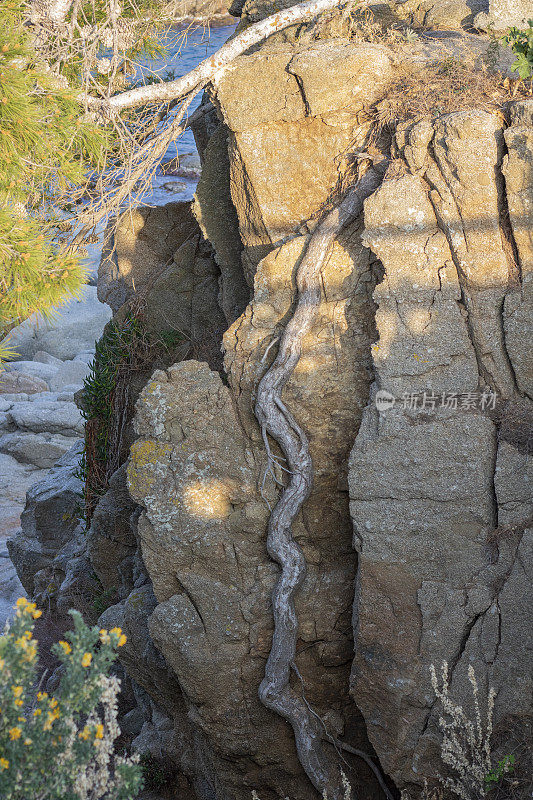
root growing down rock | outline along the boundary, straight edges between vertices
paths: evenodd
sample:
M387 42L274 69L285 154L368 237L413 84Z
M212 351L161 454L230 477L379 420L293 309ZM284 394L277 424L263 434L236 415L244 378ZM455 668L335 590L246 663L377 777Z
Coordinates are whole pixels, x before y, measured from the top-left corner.
M340 232L361 213L364 201L380 186L384 170L375 166L369 170L346 195L342 202L326 216L313 233L296 275L297 295L296 308L283 333L275 360L260 381L257 391L255 413L268 448L267 433L279 444L286 460L286 467L290 478L270 516L268 527L267 548L269 555L281 566L281 574L273 593L274 632L270 654L265 669L265 676L259 688L259 697L263 704L283 717L293 727L298 756L305 772L316 789L327 793L330 800L338 800L343 794L340 770L325 755L322 744L325 734L323 723L312 711L304 698L296 694L290 685L291 669L297 670L294 663L298 633L298 625L293 596L304 580L306 565L302 550L292 537L292 523L310 494L313 480L313 467L307 436L281 399L283 389L290 378L300 358L303 339L310 329L321 298L321 271L327 260L332 244Z

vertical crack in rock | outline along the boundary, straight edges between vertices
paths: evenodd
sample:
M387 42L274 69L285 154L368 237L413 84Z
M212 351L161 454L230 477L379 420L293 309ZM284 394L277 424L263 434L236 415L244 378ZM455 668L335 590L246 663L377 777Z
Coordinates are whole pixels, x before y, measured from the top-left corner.
M495 181L498 198L499 223L502 240L502 244L509 266L509 289L522 286L522 271L518 248L511 222L509 206L507 195L505 178L503 172L503 164L509 153L507 145L503 136L500 157L495 168ZM499 311L499 320L501 328L502 346L505 357L516 388L518 390L517 377L509 353L506 339L504 321L505 295L502 299Z
M522 272L518 246L514 234L511 222L509 205L506 187L506 182L503 170L503 164L508 160L509 154L509 150L504 135L501 146L500 157L495 167L495 180L498 196L498 205L500 230L502 238L502 242L509 266L509 281L510 285L521 285L522 279ZM504 133L505 135L506 126L504 126Z
M508 397L516 391L516 380L506 347L503 326L503 304L507 284L517 280L517 248L513 241L508 212L502 170L504 151L504 136L500 121L483 112L472 116L458 112L442 118L434 125L434 134L427 147L431 162L424 176L433 190L429 194L439 226L447 237L461 288L461 300L467 315L468 330L476 355L480 377L501 396ZM481 219L475 220L469 210L475 197ZM474 137L478 140L480 156L472 150L471 143ZM485 260L483 246L490 255ZM494 185L491 189L491 172Z
M305 93L303 80L301 76L296 73L291 71L290 66L291 68L292 58L287 65L285 69L286 72L295 78L298 88L300 92L305 111L305 116L307 117L311 116L311 111L310 106Z
M495 426L493 433L493 450L492 457L491 480L492 511L493 516L492 521L493 528L496 529L499 523L499 509L496 485L496 475L498 451L498 431Z
M312 235L296 276L298 298L294 314L285 327L276 358L258 385L255 411L271 461L267 433L280 444L290 478L270 516L268 527L267 548L269 555L281 566L281 574L272 596L274 623L273 641L259 692L260 699L266 707L276 712L291 724L300 761L312 784L321 792L327 790L332 799L341 797L342 789L339 774L334 771L322 748L321 742L324 732L321 720L312 713L305 699L299 697L290 686L290 671L294 668L298 627L293 596L304 580L306 565L302 551L292 536L292 523L310 494L313 478L313 468L307 436L282 401L281 393L299 361L303 338L309 330L321 297L321 270L326 261L330 248L338 233L362 211L364 200L378 188L384 171L373 167L348 193L339 206L328 214Z

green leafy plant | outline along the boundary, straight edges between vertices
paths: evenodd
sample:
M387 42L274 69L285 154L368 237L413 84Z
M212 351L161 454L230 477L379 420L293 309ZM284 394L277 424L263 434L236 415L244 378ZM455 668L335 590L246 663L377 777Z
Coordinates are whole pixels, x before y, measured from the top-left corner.
M78 476L85 484L85 522L89 523L98 501L107 488L109 477L119 465L112 459L114 447L112 440L113 422L116 410L114 400L118 381L121 374L130 372L137 356L137 347L143 340L143 333L141 323L133 314L129 314L121 325L111 321L106 327L103 336L96 345L95 357L89 368L89 373L84 382L82 412L86 422L84 451L80 463Z
M114 753L114 743L120 733L117 721L117 698L121 681L108 675L110 667L126 638L118 627L109 631L87 627L78 611L71 611L75 628L51 649L62 663L63 673L55 697L36 689L38 643L33 637L34 621L41 613L34 604L21 597L17 602L16 615L0 639L0 797L4 800L96 800L132 800L141 788L142 780L138 757L120 757Z
M172 777L171 771L159 760L155 758L152 754L147 752L140 755L140 762L145 788L151 791L158 792L171 783Z
M533 20L528 20L528 28L525 30L521 30L513 26L502 40L510 46L512 51L516 56L516 60L511 67L512 70L517 72L522 81L533 77Z
M177 331L170 329L166 329L168 330L163 330L159 333L158 337L161 344L166 350L171 350L177 346L181 342L185 340L184 335Z
M141 314L132 311L119 323L112 321L106 327L102 337L97 344L95 357L89 368L89 374L84 382L82 406L82 413L86 421L84 450L77 475L84 483L85 508L82 516L88 526L97 503L108 487L110 477L120 465L119 443L116 436L121 427L121 416L125 411L123 393L124 384L130 382L133 372L151 367L161 358L167 362L172 351L185 337L178 331L166 329L155 334L148 335L143 323Z
M92 605L95 615L98 617L116 601L117 587L114 586L107 589L102 589L101 593L97 595L93 601Z
M504 775L514 771L515 759L514 755L510 754L503 757L491 771L487 773L484 779L485 784L485 788L487 792L495 788L499 783Z

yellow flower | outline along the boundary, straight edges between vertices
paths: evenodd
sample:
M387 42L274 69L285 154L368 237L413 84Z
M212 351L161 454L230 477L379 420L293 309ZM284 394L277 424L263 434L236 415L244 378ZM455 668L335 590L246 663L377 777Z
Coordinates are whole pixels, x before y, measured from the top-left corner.
M85 726L83 730L79 734L79 738L86 740L88 739L90 734L90 730L88 726Z
M20 738L22 734L22 729L18 727L14 727L9 730L10 740L15 740Z
M12 691L15 698L19 698L22 695L23 691L23 687L21 686L12 686Z
M38 700L40 701L45 699L48 698L48 694L45 692L38 692L37 697Z
M16 607L19 609L25 608L25 607L28 603L27 599L23 597L20 597L16 602Z
M18 699L14 701L14 703L17 707L21 707L24 705L24 701L22 699Z
M9 766L9 762L8 760L4 758L0 758L0 768L3 770L7 769Z
M33 612L33 619L37 619L41 617L42 616L42 612L41 610L37 610Z
M36 717L42 714L42 709L36 709L35 711L34 709L33 715Z
M81 663L83 667L87 667L91 664L92 658L92 654L91 654L87 652L83 655Z
M119 638L117 645L119 647L123 646L126 643L127 639L127 638L123 633Z
M20 637L15 641L15 645L20 648L24 650L25 650L28 645L28 640L24 637Z
M103 724L98 724L96 727L95 735L95 739L102 739L104 734L104 728Z
M110 628L110 633L113 633L118 635L119 637L122 633L122 629L119 627L115 627L111 629Z
M59 644L62 648L65 654L67 655L71 653L72 649L69 643L63 640L59 640Z
M24 656L24 660L30 662L36 657L37 653L36 647L34 645L33 647L29 647L26 651Z
M4 659L0 659L0 670L4 668L5 663Z
M52 711L49 711L47 717L47 721L51 723L57 719L59 718L60 714L59 709L56 709Z
M58 705L58 701L54 698L52 698L49 703L49 705L51 709L55 709Z
M28 738L27 737L24 741L24 745L28 746L32 744L32 739Z
M106 629L101 629L100 632L100 641L104 644L108 644L110 641L110 637Z
M34 603L28 603L26 607L26 611L33 614L33 613L36 609L36 604Z
M53 711L55 712L49 712L47 717L47 721L44 723L43 730L47 731L51 729L53 723L59 716L59 712L57 711Z

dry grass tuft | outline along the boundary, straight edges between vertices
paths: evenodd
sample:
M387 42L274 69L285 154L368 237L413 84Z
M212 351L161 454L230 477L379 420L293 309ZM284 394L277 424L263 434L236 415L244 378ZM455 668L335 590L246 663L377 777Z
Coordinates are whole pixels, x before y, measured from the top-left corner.
M385 98L370 109L369 118L380 129L386 128L394 129L402 122L423 117L435 117L469 108L479 108L503 113L508 102L530 95L529 85L520 81L511 81L500 74L491 74L485 69L477 69L453 56L444 56L440 59L422 67L420 63L408 62L397 64L395 71L395 78Z

